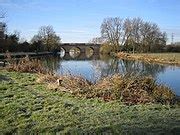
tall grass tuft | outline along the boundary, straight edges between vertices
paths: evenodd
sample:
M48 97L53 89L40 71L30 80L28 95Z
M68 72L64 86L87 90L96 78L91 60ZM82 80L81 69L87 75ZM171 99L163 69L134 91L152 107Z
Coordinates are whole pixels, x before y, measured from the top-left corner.
M36 59L31 59L27 56L24 58L23 58L18 61L11 61L11 63L5 68L9 71L25 72L34 73L38 73L47 74L49 71L43 67L43 65L41 61Z
M168 87L160 85L151 77L147 77L128 75L123 76L119 75L114 75L114 76L106 78L97 83L94 87L94 89L96 96L101 97L105 100L108 101L113 99L120 100L126 104L130 105L135 104L155 103L156 102L164 104L167 104L172 103L175 97L175 95Z
M92 98L98 98L103 100L106 101L118 100L128 105L140 104L153 103L157 103L168 104L173 103L173 102L175 98L175 94L167 87L163 85L159 85L152 77L147 77L137 76L130 74L124 75L117 74L110 77L107 77L102 79L96 83L94 84L91 83L87 80L80 76L71 76L73 75L60 76L54 75L53 72L49 72L43 65L41 61L36 59L29 59L29 57L26 57L17 61L13 61L8 57L11 62L9 66L5 67L9 71L25 72L34 73L39 73L38 82L42 83L46 83L50 89L56 89L56 90L68 92L79 97Z
M168 87L157 84L157 82L151 77L141 77L139 76L135 77L132 75L126 75L124 76L117 74L111 77L107 77L100 80L100 81L95 84L93 84L89 82L85 79L81 77L77 76L54 76L52 79L52 76L39 76L39 82L47 83L50 87L51 89L55 88L56 90L68 92L79 97L92 98L98 98L108 102L114 100L118 100L128 105L140 104L153 103L169 104L174 102L175 96L175 95ZM57 80L60 80L60 83L57 83Z

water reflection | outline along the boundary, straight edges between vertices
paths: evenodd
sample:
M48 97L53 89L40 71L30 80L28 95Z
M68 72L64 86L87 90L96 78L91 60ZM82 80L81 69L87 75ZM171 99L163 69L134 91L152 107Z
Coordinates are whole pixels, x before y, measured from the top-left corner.
M162 65L154 64L150 64L138 61L130 60L123 60L117 59L107 56L96 55L89 59L85 59L83 56L78 59L66 58L63 59L59 57L51 57L43 58L42 60L45 66L59 74L67 74L80 75L93 82L94 82L104 77L113 75L114 74L118 73L122 74L131 73L138 75L150 75L157 79L160 82L165 83L174 89L175 89L176 93L176 94L180 95L180 85L178 84L180 81L178 74L180 74L180 68L176 67L171 68L173 67ZM172 72L173 70L173 75L170 79L168 78L169 74L169 72Z
M56 71L55 72L59 70L60 68L61 70L61 58L60 57L46 56L47 57L43 57L39 59L43 62L43 65L48 69L52 71Z
M163 73L166 67L161 65L155 64L148 64L143 62L131 60L122 60L116 59L110 58L112 59L104 60L96 60L90 61L90 64L92 64L95 71L95 72L99 73L99 79L103 77L109 76L114 74L117 73L124 74L129 73L141 75L150 75L154 77L157 77L158 73L162 72Z
M81 53L80 49L76 47L72 47L70 50L69 54L71 57L72 58L77 58Z

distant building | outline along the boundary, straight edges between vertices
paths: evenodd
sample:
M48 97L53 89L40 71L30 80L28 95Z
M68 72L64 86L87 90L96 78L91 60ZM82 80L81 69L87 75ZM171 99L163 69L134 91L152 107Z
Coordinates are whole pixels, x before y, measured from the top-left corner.
M4 39L5 37L5 27L6 27L5 23L1 22L0 23L0 39Z

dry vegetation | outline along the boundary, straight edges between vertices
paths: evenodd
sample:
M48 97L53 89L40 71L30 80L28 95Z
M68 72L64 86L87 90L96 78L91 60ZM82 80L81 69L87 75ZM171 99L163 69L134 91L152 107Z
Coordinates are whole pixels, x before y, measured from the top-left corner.
M180 66L180 53L151 53L133 54L120 52L120 53L117 54L117 57L124 59L135 60L139 60L144 61L148 63L154 63L167 64Z
M39 60L35 59L31 59L28 57L23 58L18 61L16 60L11 59L11 58L9 55L7 58L7 62L10 64L5 68L9 71L27 72L32 73L41 73L45 74L50 72L42 66L42 62Z
M154 103L159 102L163 104L172 103L174 102L175 95L168 87L157 84L155 80L154 79L150 77L146 77L130 75L126 75L124 76L117 74L113 76L109 77L107 77L94 84L93 84L87 80L79 76L65 75L67 76L60 76L53 74L45 69L43 67L40 61L36 60L30 60L30 59L26 57L18 62L10 64L7 68L8 71L28 72L31 73L38 73L39 75L37 82L42 83L46 83L49 88L50 89L58 91L64 91L70 93L79 97L92 98L98 98L103 100L106 101L118 100L124 103L129 105L136 104Z
M88 81L80 77L64 76L54 76L54 77L50 75L39 75L38 83L39 82L48 84L49 88L53 90L60 91L64 91L70 93L79 97L92 98L98 98L103 100L106 101L118 100L128 105L138 104L153 103L157 103L167 104L172 103L174 102L175 94L167 87L160 85L157 84L153 78L149 77L133 77L129 75L124 76L118 75L113 75L115 76L105 78L94 84L89 83Z
M0 134L21 134L25 135L34 134L100 134L166 134L180 134L180 108L176 105L147 104L143 104L128 106L117 100L107 102L97 98L95 99L80 98L68 92L62 92L58 86L58 90L49 90L46 83L38 83L37 81L38 75L30 73L10 72L4 70L0 70L0 96L1 94L0 103ZM48 79L50 76L46 78L46 82L50 83L50 82L54 83L57 78L52 77Z
M1 104L0 106L1 110L0 133L5 134L66 134L135 134L144 134L148 133L153 134L155 133L160 134L180 134L180 129L179 125L180 117L178 104L172 106L168 104L173 102L175 96L167 87L159 85L150 77L133 77L133 75L129 75L123 76L118 74L111 77L104 78L95 84L89 82L83 78L78 76L59 76L52 74L43 69L37 60L31 60L27 58L18 62L14 65L10 65L7 69L11 71L17 71L15 72L9 72L4 70L0 70L0 86ZM167 104L169 105L153 104L150 103L158 103ZM29 73L19 73L21 72L31 72ZM31 74L33 73L39 73L37 74Z

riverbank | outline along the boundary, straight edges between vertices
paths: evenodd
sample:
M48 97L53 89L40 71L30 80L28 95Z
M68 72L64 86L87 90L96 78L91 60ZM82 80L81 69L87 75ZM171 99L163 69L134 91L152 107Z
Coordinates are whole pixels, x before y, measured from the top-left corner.
M0 59L4 59L8 57L15 58L22 58L28 56L29 57L40 56L51 55L54 53L50 52L35 52L37 53L33 52L20 52L16 53L0 53Z
M73 94L56 89L52 89L45 83L37 81L39 77L37 74L13 72L9 72L4 70L0 70L0 88L1 102L0 106L1 110L0 121L0 132L4 134L7 133L17 133L21 134L34 133L43 133L47 132L56 133L72 133L76 134L91 133L102 133L125 134L176 134L180 133L180 106L174 106L155 104L144 104L128 106L117 100L108 102L101 100L97 98L87 98L75 96Z
M180 66L180 53L136 53L138 54L134 53L136 54L124 53L121 52L116 55L117 57L122 59L137 60L143 61L148 63L152 63L167 64L171 65Z

